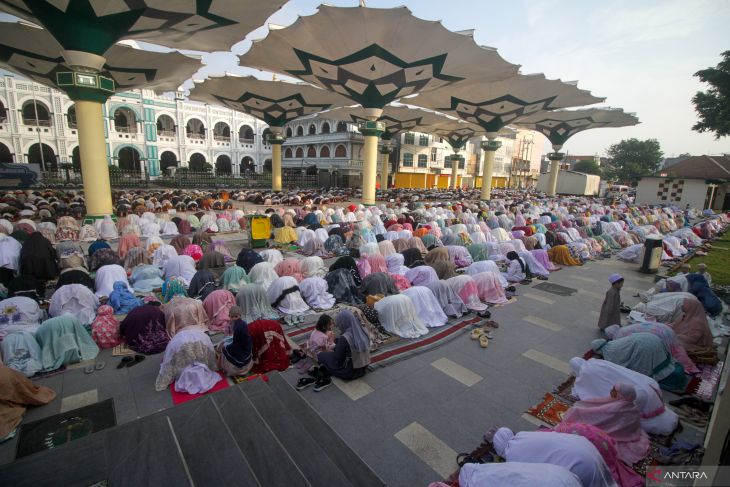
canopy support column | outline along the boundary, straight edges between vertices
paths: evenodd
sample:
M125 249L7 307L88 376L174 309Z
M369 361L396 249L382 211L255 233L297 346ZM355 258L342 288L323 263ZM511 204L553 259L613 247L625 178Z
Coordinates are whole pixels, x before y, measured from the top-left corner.
M385 124L376 120L382 115L382 109L371 109L372 112L368 118L372 119L360 124L359 128L364 137L364 153L362 191L362 203L367 206L371 206L375 205L376 188L375 185L377 173L378 153L378 140L385 130Z
M457 185L458 175L459 163L461 159L461 156L459 156L458 152L456 152L450 156L452 168L451 185L451 189L455 189L459 186Z
M286 141L286 137L283 134L283 127L271 127L269 127L271 134L268 141L272 149L272 191L279 192L282 190L282 144Z
M501 142L497 141L492 138L481 143L481 148L485 153L484 162L482 171L481 201L487 201L491 200L491 194L492 180L494 169L494 163L496 152L501 146Z
M548 153L548 158L551 162L550 167L549 181L547 195L550 196L556 196L557 184L560 167L560 162L563 158L565 154L558 152Z

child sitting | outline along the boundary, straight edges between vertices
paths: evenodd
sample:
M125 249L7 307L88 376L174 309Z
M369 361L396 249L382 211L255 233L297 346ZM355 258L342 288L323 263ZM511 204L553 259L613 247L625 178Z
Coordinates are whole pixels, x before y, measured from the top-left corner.
M313 367L317 365L317 353L328 351L333 351L335 347L335 343L333 330L334 324L333 320L328 314L322 314L304 347L308 360L302 360L297 365L301 374L303 374ZM312 378L301 378L297 385L298 389L303 388L315 382Z

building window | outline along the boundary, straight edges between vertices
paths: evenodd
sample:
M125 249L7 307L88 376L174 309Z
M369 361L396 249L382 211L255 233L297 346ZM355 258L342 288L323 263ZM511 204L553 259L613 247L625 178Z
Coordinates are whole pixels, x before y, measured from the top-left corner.
M424 154L420 154L418 157L418 167L421 168L427 168L428 158L428 156Z
M311 135L316 135L316 128L315 124L310 124L308 131L308 134Z
M452 168L452 164L451 160L449 156L446 156L444 160L444 167L448 169Z
M338 122L336 129L337 132L340 133L344 133L348 131L347 126L348 125L344 122Z
M464 169L465 167L465 158L464 160L463 158L459 160L458 167L460 169Z
M325 122L322 124L321 133L325 134L329 134L330 132L330 126L328 122Z
M292 158L293 155L292 150L289 146L285 151L284 158Z
M299 146L296 150L295 157L300 159L304 157L304 153L302 148L300 147Z
M431 162L437 162L437 149L436 147L432 147L431 150L431 159L430 157Z
M297 129L296 133L298 137L300 137L304 135L304 130L302 126L298 126Z
M326 146L322 146L320 150L320 158L329 158L330 156L330 151L329 147L325 145Z
M413 154L409 153L404 153L403 156L403 166L406 167L413 167Z
M343 158L347 157L347 150L345 146L343 145L338 145L335 150L335 157L338 158Z
M312 145L309 145L307 151L307 157L310 158L316 158L317 156L316 148Z
M427 147L429 144L429 136L424 134L421 134L419 137L419 145L425 147Z
M287 127L286 130L286 137L289 138L293 136L293 132L291 127Z
M415 143L415 135L412 133L409 132L405 134L404 139L404 144L407 145L414 145Z

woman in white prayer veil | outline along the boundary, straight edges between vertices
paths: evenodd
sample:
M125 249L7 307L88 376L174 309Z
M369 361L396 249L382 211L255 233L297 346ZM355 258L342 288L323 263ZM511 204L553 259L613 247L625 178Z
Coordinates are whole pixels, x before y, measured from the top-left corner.
M155 222L145 222L141 226L142 237L160 237L160 225Z
M190 282L197 271L195 266L195 262L193 258L187 255L178 255L168 260L163 267L164 278L168 279L172 277L180 277L185 281L185 285L189 286Z
M279 277L275 270L274 265L268 262L259 262L252 267L249 276L251 283L258 284L262 286L266 291L270 287L271 283Z
M284 276L278 278L272 282L267 291L267 296L272 307L285 314L295 315L304 314L309 311L309 307L302 298L297 281L294 277L288 276Z
M532 431L524 431L514 434L509 428L500 428L494 435L493 443L495 452L507 462L547 463L564 467L576 475L584 487L617 487L610 470L597 448L587 439L581 436L567 433ZM540 485L549 485L541 482Z
M405 276L413 286L426 286L434 282L440 281L437 274L433 267L423 265L406 270Z
M241 318L248 323L261 319L270 320L278 320L280 316L278 312L271 307L268 300L265 289L260 284L246 284L241 287L236 296L237 305L241 308L242 312Z
M66 314L76 317L82 325L90 325L96 317L96 312L99 305L99 300L90 289L81 284L66 284L55 290L51 298L49 309L49 316L56 317Z
M428 333L428 329L419 318L412 300L408 297L402 294L398 294L385 297L374 304L381 323L387 332L406 338L416 338Z
M301 234L298 239L298 245L303 248L308 242L316 238L315 231L304 228L301 230ZM299 228L296 229L299 230Z
M171 245L164 244L156 249L153 255L153 265L157 266L161 268L171 259L178 256L176 249Z
M300 269L302 276L306 278L319 277L324 277L327 273L328 270L324 263L323 258L316 256L310 256L312 257L307 257L300 261Z
M442 309L447 316L458 318L470 312L469 310L459 296L445 281L437 280L435 281L424 285L430 289L435 297L438 301Z
M129 285L126 272L123 267L115 264L111 264L103 266L96 271L95 280L95 294L97 297L108 296L113 290L115 282L122 281L127 285L129 291L133 293L134 292L133 288Z
M167 221L163 223L161 230L162 235L167 236L174 236L179 235L179 232L177 227L174 222L170 221Z
M509 284L506 279L501 273L499 268L494 261L490 260L485 260L472 263L467 269L467 274L472 276L479 273L484 272L493 272L497 274L500 281L501 286L505 288L509 286Z
M660 435L669 435L676 429L679 419L677 414L665 406L659 384L652 378L605 360L592 358L587 361L579 357L575 357L569 361L573 374L576 378L572 393L581 400L587 400L608 397L615 383L624 383L634 386L637 396L635 402L641 413L641 426L648 433Z
M335 303L335 299L333 295L328 292L328 283L321 277L309 277L302 280L299 284L300 292L304 300L311 308L319 310L327 310L332 308Z
M2 355L3 363L8 367L18 371L27 377L31 377L43 369L42 363L42 353L39 345L34 335L31 331L15 331L5 336L0 343L0 351Z
M0 301L0 340L7 334L17 331L27 331L34 334L40 325L43 315L38 303L35 300L25 296L16 296Z
M404 265L405 260L403 255L399 253L394 253L386 257L386 264L388 268L388 273L392 274L396 274L400 275L405 276L407 272L411 270Z
M441 307L439 302L429 288L424 286L413 286L400 293L409 297L412 301L418 315L423 323L430 328L439 327L445 325L448 319Z
M105 240L109 240L113 239L118 238L118 232L115 224L109 215L106 215L100 224L98 232L100 237Z
M366 255L381 255L379 247L377 243L367 243L359 247L359 251L361 256Z
M563 467L556 465L544 463L506 462L502 463L490 463L484 464L468 463L461 467L459 474L459 487L532 487L539 486L562 487L582 487L581 481L574 473Z
M275 266L284 260L282 253L277 249L266 249L258 254L267 262Z

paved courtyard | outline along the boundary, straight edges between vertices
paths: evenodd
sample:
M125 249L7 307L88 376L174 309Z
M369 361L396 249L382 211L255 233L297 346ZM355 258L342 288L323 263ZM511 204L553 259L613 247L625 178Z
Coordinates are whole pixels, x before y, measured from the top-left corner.
M621 272L627 279L622 293L625 304L633 305L638 299L634 295L652 284L653 277L636 272L636 265L609 259L589 263L582 267L567 267L551 274L550 282L577 289L573 296L563 297L533 288L540 280L529 286L518 286L518 296L514 302L492 309L492 316L500 325L487 349L483 349L465 333L438 348L368 373L364 378L348 383L336 381L335 386L318 393L308 389L300 393L384 481L391 486L424 485L449 475L456 467L456 453L469 451L480 443L482 434L493 425L505 425L515 430L536 429L535 419L523 413L569 376L568 360L587 351L591 340L599 336L596 321L610 273ZM36 382L56 390L58 397L50 405L30 410L24 420L28 422L110 398L114 399L118 425L173 406L169 391L155 392L154 385L162 355L148 356L144 362L131 368L115 369L120 357L111 357L111 350L104 350L99 358L108 364L104 370L87 375L81 366ZM0 445L0 463L12 462L15 454L15 440ZM300 376L294 368L284 372L285 379L293 385ZM243 242L234 240L229 243L235 254Z

